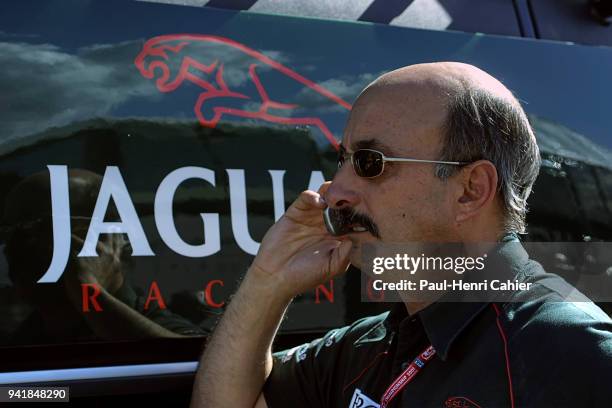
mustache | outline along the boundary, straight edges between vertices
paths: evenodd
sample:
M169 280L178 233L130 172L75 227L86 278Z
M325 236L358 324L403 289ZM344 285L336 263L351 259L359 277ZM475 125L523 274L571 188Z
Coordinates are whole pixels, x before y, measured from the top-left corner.
M329 217L332 223L340 232L345 233L352 231L351 227L349 226L357 224L363 227L375 237L380 238L378 227L370 217L364 214L358 213L353 208L330 209L329 212Z

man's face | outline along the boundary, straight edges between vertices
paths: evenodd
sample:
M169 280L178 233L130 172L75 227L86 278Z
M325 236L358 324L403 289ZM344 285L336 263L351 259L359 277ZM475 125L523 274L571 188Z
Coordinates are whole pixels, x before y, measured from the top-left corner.
M357 176L349 160L338 171L324 197L332 209L351 209L371 222L377 228L378 238L370 231L349 233L348 237L354 243L350 262L360 268L360 248L364 243L373 242L398 243L420 241L452 241L453 218L452 213L453 206L449 186L453 178L445 182L434 176L435 164L417 163L385 163L383 175L370 179ZM411 158L437 160L439 155L442 126L446 113L443 100L425 87L417 84L413 89L405 85L396 90L389 87L365 91L354 106L345 130L342 145L349 154L360 148L368 148L380 151L387 157Z

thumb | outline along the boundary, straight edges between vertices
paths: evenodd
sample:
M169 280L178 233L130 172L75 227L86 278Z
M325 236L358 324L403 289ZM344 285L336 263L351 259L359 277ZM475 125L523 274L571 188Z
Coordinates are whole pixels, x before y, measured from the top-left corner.
M328 277L332 278L346 271L350 263L349 257L352 247L352 243L348 240L343 240L332 252L329 266L330 270L328 272Z

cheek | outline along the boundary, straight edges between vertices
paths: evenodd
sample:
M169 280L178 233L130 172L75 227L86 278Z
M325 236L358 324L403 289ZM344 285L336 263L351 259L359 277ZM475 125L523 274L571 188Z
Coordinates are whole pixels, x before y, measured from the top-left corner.
M398 183L394 189L394 193L385 196L380 214L378 218L378 225L381 231L382 238L386 241L401 241L425 238L444 228L449 222L449 208L446 190L440 183L430 177L419 175L419 177L413 177L410 183Z

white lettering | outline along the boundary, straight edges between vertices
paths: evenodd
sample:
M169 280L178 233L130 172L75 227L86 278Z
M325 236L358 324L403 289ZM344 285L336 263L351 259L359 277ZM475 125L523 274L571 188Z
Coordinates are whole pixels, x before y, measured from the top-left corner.
M77 257L93 257L97 256L96 247L99 240L99 235L103 233L109 234L126 233L133 249L132 255L139 256L155 256L150 247L130 196L119 170L117 166L108 166L105 172L99 194L96 203L87 235L82 249ZM121 222L105 222L104 219L111 199L113 199Z
M109 165L105 171L83 247L77 257L96 257L100 234L126 234L131 244L133 256L154 256L127 188L118 167ZM200 167L188 166L171 171L161 182L155 195L154 204L154 218L160 237L169 248L181 255L189 257L205 257L219 252L221 248L219 213L200 213L204 227L204 243L200 245L190 245L180 237L174 222L172 207L175 194L181 183L191 178L201 179L215 186L215 175L212 170ZM69 258L71 243L70 208L68 169L65 165L49 165L53 238L53 250L52 259L48 269L38 282L43 283L57 282L65 269ZM248 219L245 174L244 169L227 169L229 180L231 223L234 236L239 247L247 253L253 255L257 253L260 244L251 237L248 228ZM274 211L274 217L277 221L285 213L284 178L285 170L268 170L272 180ZM307 189L316 191L325 181L321 171L312 171ZM120 221L104 222L111 200L115 203Z
M70 214L68 173L67 166L61 165L48 165L50 180L53 238L53 251L51 263L47 271L38 281L38 283L51 283L56 282L61 276L67 264L71 245L71 235Z
M197 167L184 167L175 170L168 174L160 184L155 197L154 206L154 213L156 225L161 238L169 248L181 255L192 258L209 256L220 251L220 238L219 215L215 213L200 213L204 227L204 243L200 245L192 245L185 242L179 235L174 222L173 213L173 202L176 191L179 185L186 180L192 178L203 179L215 187L215 175L213 171L205 168Z

